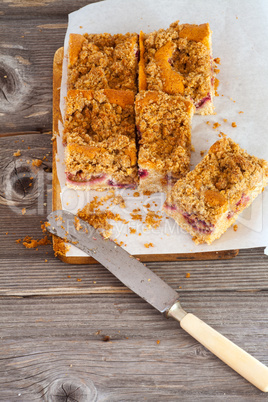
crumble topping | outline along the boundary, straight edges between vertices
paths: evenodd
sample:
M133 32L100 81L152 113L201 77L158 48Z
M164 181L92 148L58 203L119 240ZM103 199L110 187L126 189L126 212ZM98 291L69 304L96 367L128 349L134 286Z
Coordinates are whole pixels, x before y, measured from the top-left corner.
M117 89L137 91L136 82L137 66L138 44L138 35L135 33L119 34L113 35L106 33L101 34L86 34L82 35L76 34L70 34L69 45L68 85L68 89L92 89L96 90L103 89Z
M134 93L130 91L100 90L101 91L79 91L73 90L68 92L67 101L66 117L64 129L64 142L67 143L66 156L66 171L71 175L71 179L78 182L83 182L92 179L92 175L96 179L102 175L106 174L111 175L115 182L133 183L137 182L136 152L134 114Z
M170 25L168 29L161 29L148 34L144 34L144 42L143 59L141 58L144 68L140 65L140 70L145 70L147 89L152 90L164 91L171 94L180 93L189 98L194 100L195 104L197 105L210 94L213 95L213 64L214 62L211 55L211 32L208 24L197 25L181 24L177 21ZM142 89L146 89L143 84Z
M191 102L178 95L169 95L163 92L149 91L142 91L137 95L135 107L136 109L136 123L140 138L139 143L139 153L138 162L140 167L152 169L162 172L170 172L178 177L184 175L189 171L191 139L191 132L190 125L194 107Z
M77 216L87 222L91 225L96 229L100 229L104 230L103 234L105 238L111 237L112 231L113 226L108 220L120 221L126 224L127 222L121 218L120 214L116 214L112 212L112 211L108 209L102 210L100 208L107 199L103 197L100 199L98 197L94 197L93 200L86 204L84 208L78 211ZM113 201L116 197L112 196Z
M255 188L257 183L263 180L263 186L267 185L268 177L268 163L264 160L250 155L229 138L224 137L212 145L208 153L193 171L189 172L185 178L179 180L173 188L171 195L168 195L167 204L172 208L177 206L180 211L186 211L195 214L197 218L214 224L222 213L226 212L233 206L241 207L250 200L248 194Z

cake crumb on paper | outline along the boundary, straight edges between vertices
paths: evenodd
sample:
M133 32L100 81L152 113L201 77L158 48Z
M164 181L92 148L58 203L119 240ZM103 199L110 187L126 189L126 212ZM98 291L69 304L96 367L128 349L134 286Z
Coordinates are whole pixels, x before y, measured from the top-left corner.
M153 243L149 242L151 243L146 243L143 245L147 248L154 247Z

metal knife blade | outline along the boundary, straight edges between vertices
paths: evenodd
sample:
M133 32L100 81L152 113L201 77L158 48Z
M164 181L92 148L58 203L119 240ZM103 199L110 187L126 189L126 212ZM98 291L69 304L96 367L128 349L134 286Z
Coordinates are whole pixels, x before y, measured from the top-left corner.
M258 388L264 392L268 392L268 368L263 364L216 331L193 314L184 312L178 300L178 293L174 290L143 264L133 257L123 249L112 241L103 238L91 225L68 212L62 211L54 211L48 217L48 223L50 224L47 228L51 233L63 238L74 244L79 248L95 258L119 279L124 284L141 297L161 312L166 314L167 317L171 317L180 322L182 328L228 365L253 384Z
M125 285L145 300L162 313L166 311L177 301L179 296L177 292L173 289L143 264L118 245L109 239L105 239L90 225L69 212L63 211L55 211L48 215L49 226L47 228L51 233L66 239L98 261L112 273Z

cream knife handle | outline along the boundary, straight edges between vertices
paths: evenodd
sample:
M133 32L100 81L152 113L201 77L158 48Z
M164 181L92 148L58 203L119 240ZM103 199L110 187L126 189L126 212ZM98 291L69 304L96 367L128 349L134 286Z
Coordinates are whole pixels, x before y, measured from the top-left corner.
M264 392L268 392L268 367L267 367L242 349L191 313L185 314L182 318L180 310L175 310L167 314L179 321L182 328L214 354L234 370L251 383Z
M268 392L268 367L267 367L242 349L191 313L189 313L181 319L180 324L182 328L203 345L220 359L246 379L251 383L264 392Z

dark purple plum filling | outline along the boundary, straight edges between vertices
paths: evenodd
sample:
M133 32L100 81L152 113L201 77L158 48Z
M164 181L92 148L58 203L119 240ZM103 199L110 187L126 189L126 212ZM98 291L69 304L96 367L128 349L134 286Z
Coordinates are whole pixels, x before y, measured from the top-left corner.
M178 208L173 204L171 204L171 205L167 203L165 203L165 208L171 210L175 210Z
M132 183L133 184L129 183L124 183L126 184L120 183L116 183L112 180L108 180L108 185L113 187L120 188L132 189L136 188L136 184Z
M177 182L178 178L179 177L176 177L171 174L167 174L165 177L165 179L168 185L173 185Z
M236 213L240 210L244 208L248 203L250 201L250 197L245 195L244 193L243 193L240 199L235 205L235 210L233 211L229 211L228 216L227 214L227 219L231 219L234 215Z
M237 208L238 207L242 206L240 207L245 207L249 201L250 199L250 197L245 195L244 193L243 193L240 200L236 203Z
M83 183L95 183L100 182L104 180L106 176L105 174L102 174L98 176L91 176L91 178L89 179L85 179L82 174L83 174L82 169L75 174L69 173L67 171L66 176L67 180L71 182L78 183L76 184Z
M139 141L140 141L142 137L141 132L138 126L136 126L137 139L139 143Z
M138 174L141 179L146 178L144 177L148 176L148 171L145 169L138 169Z
M227 217L227 219L231 219L234 215L234 212L233 211L229 211Z
M211 96L209 92L207 95L207 96L200 100L199 102L195 103L196 110L197 109L201 107L204 106L204 105L206 102L211 100Z
M190 214L185 212L182 214L184 218L187 222L190 225L196 230L202 233L209 234L213 232L214 226L213 224L207 223L207 222L203 220L199 220L194 214Z
M174 64L174 60L171 58L170 59L169 57L168 62L172 67Z

